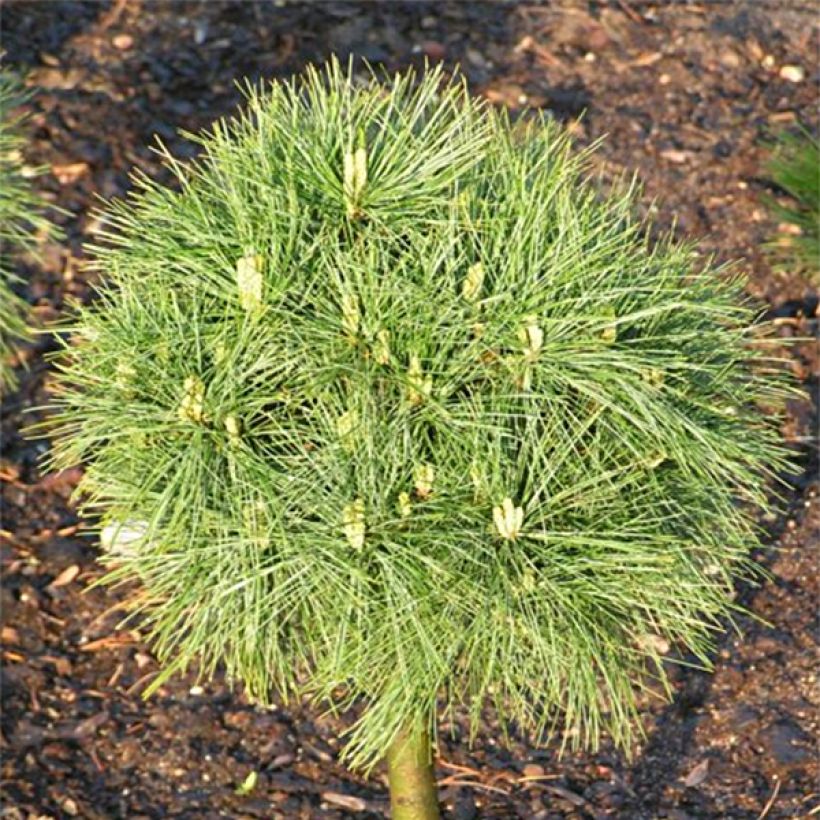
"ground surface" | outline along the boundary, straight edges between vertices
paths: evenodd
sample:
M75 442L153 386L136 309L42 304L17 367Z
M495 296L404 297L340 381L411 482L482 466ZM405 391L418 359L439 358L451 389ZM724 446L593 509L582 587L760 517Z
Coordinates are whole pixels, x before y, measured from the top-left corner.
M805 278L768 268L760 245L776 228L763 205L762 142L771 131L799 120L815 126L817 33L811 4L794 1L733 3L620 0L585 3L288 3L10 2L2 9L2 44L8 59L37 84L27 162L47 166L39 187L62 208L66 242L45 244L42 263L20 261L25 294L43 320L55 317L71 296L87 300L90 275L79 268L95 229L94 194L121 195L134 168L161 175L148 144L157 133L179 157L191 152L174 128L200 129L238 103L233 81L241 76L284 76L332 52L353 53L395 69L428 58L462 64L474 91L500 105L545 107L566 121L587 112L573 128L581 144L608 133L599 161L607 174L636 171L644 183L647 208L655 197L660 225L672 224L723 259L741 258L750 275L749 292L778 319L783 337L817 333L817 298ZM44 475L37 462L49 443L27 441L19 434L28 410L47 398L49 341L44 338L22 350L22 389L5 401L2 418L3 699L2 780L4 817L207 818L383 816L387 805L382 772L367 780L350 775L335 762L340 722L295 705L260 713L220 683L198 688L193 679L175 681L146 703L138 696L157 669L138 633L117 628L116 593L84 590L98 574L93 540L83 537L69 499L80 471ZM647 737L631 763L605 745L599 753L558 758L554 747L539 751L516 739L510 750L500 748L492 719L472 752L459 742L459 722L441 741L438 773L448 816L456 818L800 818L820 813L817 756L817 549L820 527L816 450L810 445L817 403L796 400L783 432L799 459L782 515L764 522L777 549L761 554L771 576L756 589L739 589L739 598L763 621L741 617L742 635L726 634L715 656L716 673L676 672L673 703L646 705ZM807 340L791 348L792 367L810 395L817 395L818 348ZM246 797L234 792L252 770L258 772L257 787Z

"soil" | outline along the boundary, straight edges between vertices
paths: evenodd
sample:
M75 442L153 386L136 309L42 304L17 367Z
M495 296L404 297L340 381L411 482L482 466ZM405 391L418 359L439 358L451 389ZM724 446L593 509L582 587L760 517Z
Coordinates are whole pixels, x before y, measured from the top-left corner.
M770 574L759 586L738 588L738 598L751 612L719 641L712 674L685 668L673 670L674 700L645 704L646 737L630 760L604 742L598 753L558 755L557 745L537 749L519 737L504 749L491 714L475 747L467 748L459 718L442 728L437 772L447 818L806 818L820 813L817 752L817 552L820 530L816 443L818 373L817 292L804 275L770 268L761 246L778 230L764 203L766 195L778 196L764 177L765 142L773 132L799 122L816 131L818 67L817 8L797 0L738 2L615 0L583 3L327 2L7 2L2 6L2 49L34 88L26 162L47 169L36 184L56 207L66 239L44 241L40 261L20 259L21 291L43 321L57 317L71 299L89 300L93 275L82 267L97 228L96 199L125 193L132 170L164 176L150 147L156 134L179 158L192 155L191 145L175 129L199 130L238 105L237 78L284 77L336 51L395 69L429 60L461 65L474 92L501 106L545 108L569 125L581 145L608 135L596 158L606 176L636 172L644 186L643 202L662 228L672 225L720 260L737 259L749 275L748 291L792 345L784 350L805 394L792 402L783 433L799 465L789 476L781 513L764 519L768 547L758 555ZM4 401L2 416L3 703L2 746L3 818L285 818L383 817L388 807L384 773L379 769L368 779L348 773L337 761L338 736L351 719L324 716L297 703L261 711L219 680L199 686L194 677L176 679L145 702L139 696L158 668L137 630L120 627L116 592L87 588L99 575L94 541L84 533L70 498L82 468L53 474L39 467L50 443L25 438L21 431L47 399L53 341L42 335L19 351L21 388ZM252 771L258 780L247 795L236 791Z

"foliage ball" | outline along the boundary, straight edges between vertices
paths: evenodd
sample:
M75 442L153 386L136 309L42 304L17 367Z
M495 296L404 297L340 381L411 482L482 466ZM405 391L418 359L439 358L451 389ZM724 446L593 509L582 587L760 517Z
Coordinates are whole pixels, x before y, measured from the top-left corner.
M248 88L245 112L196 137L201 156L186 166L165 155L174 186L139 178L133 195L111 206L107 238L96 251L105 282L92 306L79 309L60 366L57 465L88 463L82 487L90 512L100 512L111 581L140 580L131 602L165 665L159 682L195 661L205 677L221 666L257 700L304 693L340 709L365 701L346 750L351 765L370 766L402 728L416 721L429 727L451 705L466 709L474 729L489 704L503 723L545 735L561 720L565 738L594 747L603 729L624 746L633 733L636 691L649 674L665 680L660 656L676 645L707 664L711 636L730 611L733 580L746 573L766 476L783 461L774 422L755 405L777 406L781 392L762 353L738 276L697 265L693 250L663 238L650 242L628 185L606 195L590 177L588 154L573 152L565 132L542 116L514 124L435 71L363 80L334 62L293 82Z

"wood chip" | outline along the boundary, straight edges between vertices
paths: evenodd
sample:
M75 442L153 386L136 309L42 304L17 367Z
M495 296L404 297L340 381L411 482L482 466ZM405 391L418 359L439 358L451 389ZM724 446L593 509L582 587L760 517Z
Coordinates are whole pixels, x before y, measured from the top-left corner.
M122 635L120 636L110 636L89 642L79 647L80 650L86 652L92 652L107 649L114 649L130 645L136 642L132 636L128 635Z
M321 797L325 802L356 812L363 812L367 810L367 803L362 799L351 795L347 795L335 792L321 792Z
M543 777L545 774L545 770L543 766L533 763L528 763L523 768L522 773L525 778L534 778Z
M69 676L72 671L72 667L71 663L67 658L58 656L42 655L39 660L53 665L58 675L65 676Z
M107 711L102 711L94 715L78 722L68 730L60 734L74 739L83 739L95 735L102 725L108 721L110 716Z
M58 164L52 165L52 172L60 184L65 185L75 182L81 177L89 171L90 166L85 162L74 162L76 163Z
M663 56L661 52L650 52L639 55L638 57L631 61L630 65L634 67L646 67L654 64L661 60Z
M689 161L693 157L693 153L689 151L673 149L668 149L660 152L660 156L670 162L677 164L683 164Z
M49 588L58 588L68 585L76 579L80 573L80 566L74 563L65 569L49 584Z
M3 626L0 634L0 638L3 643L7 643L19 645L20 641L19 634L15 628L8 626Z

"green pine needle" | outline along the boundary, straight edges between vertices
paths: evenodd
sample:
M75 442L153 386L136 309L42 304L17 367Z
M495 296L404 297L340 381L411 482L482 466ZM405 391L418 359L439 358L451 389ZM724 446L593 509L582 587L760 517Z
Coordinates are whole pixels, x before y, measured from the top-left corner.
M772 179L791 199L790 205L771 201L773 212L783 222L794 227L795 234L785 236L769 245L776 262L782 266L790 265L807 272L814 278L820 277L820 141L805 130L797 134L782 133L773 147L768 166Z
M107 277L94 306L79 309L60 366L55 467L86 461L86 511L100 514L110 581L141 580L132 603L165 666L154 686L195 662L207 677L221 664L258 701L305 692L340 710L363 698L368 706L350 735L346 758L353 766L372 766L399 731L421 716L432 728L442 709L465 704L476 728L485 705L543 739L561 716L570 742L594 747L604 729L627 748L635 731L636 690L650 673L664 680L658 657L669 642L708 664L713 637L732 611L732 582L754 571L747 556L757 540L753 510L765 503L765 481L786 462L776 426L785 388L752 309L742 304L742 279L710 268L697 273L692 249L665 239L651 245L633 214L634 190L603 199L588 180L588 156L572 152L567 135L545 118L515 126L436 71L361 84L335 61L291 83L247 88L247 111L195 138L204 151L187 167L165 154L178 190L139 177L135 194L113 205L97 264Z
M0 395L9 390L15 385L14 373L9 361L16 343L27 337L27 305L11 290L14 278L11 260L13 254L34 250L36 243L35 232L45 229L46 224L40 213L43 205L31 186L31 171L23 171L21 150L24 144L22 133L22 118L14 114L15 110L26 98L17 77L8 70L0 67Z

